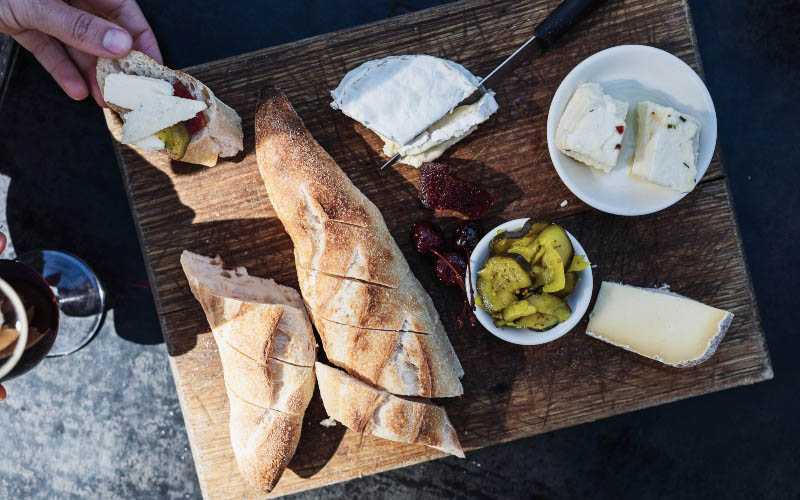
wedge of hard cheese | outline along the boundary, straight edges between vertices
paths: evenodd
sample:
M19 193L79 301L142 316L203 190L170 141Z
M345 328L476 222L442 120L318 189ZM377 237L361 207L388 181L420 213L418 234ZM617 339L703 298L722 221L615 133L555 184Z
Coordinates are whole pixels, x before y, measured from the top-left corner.
M321 397L328 415L355 432L364 433L368 432L384 439L400 442L422 444L464 458L464 454L455 431L448 418L444 409L423 400L413 400L399 397L368 385L340 370L317 362L316 371Z
M733 314L665 290L639 288L617 283L603 282L586 331L588 335L647 357L675 367L686 367L696 365L708 359L715 351L731 323Z

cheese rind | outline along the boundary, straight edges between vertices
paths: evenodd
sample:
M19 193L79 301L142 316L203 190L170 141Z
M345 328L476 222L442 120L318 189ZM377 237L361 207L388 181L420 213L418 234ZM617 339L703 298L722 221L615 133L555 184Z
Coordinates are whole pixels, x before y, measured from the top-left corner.
M556 147L563 153L585 164L607 173L615 167L619 156L620 147L625 131L625 121L629 103L615 99L604 93L602 87L596 83L587 83L578 87L568 103L560 119L556 130L555 141Z
M639 288L617 283L603 282L586 331L588 335L641 355L675 367L693 366L707 360L715 351L731 323L733 314L665 290Z
M479 87L479 80L461 65L451 61L427 55L401 55L368 61L347 73L338 86L331 93L333 101L330 105L396 144L405 145L453 109Z
M473 104L460 106L453 110L428 128L419 138L406 146L402 146L385 137L381 136L385 143L383 151L386 156L391 157L399 152L403 157L401 162L418 168L422 163L435 160L443 154L446 149L464 138L477 129L478 125L489 119L491 115L498 110L498 105L494 97L494 92L489 91Z
M696 166L699 147L701 124L697 119L672 108L647 101L639 102L636 109L636 147L631 174L649 181L684 192L692 191L696 183L697 170Z

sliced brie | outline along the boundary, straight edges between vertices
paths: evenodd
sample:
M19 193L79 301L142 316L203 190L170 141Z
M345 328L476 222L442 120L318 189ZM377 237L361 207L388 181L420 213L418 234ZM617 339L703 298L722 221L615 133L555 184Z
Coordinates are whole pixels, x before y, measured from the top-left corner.
M594 308L590 316L586 334L636 353L672 366L683 367L699 364L709 358L722 340L733 318L733 314L662 289L644 289L616 283L603 282Z
M144 140L147 147L154 147L155 143L150 137L157 132L176 123L193 118L199 112L204 111L207 107L206 103L197 100L180 98L172 95L173 91L172 85L168 82L153 78L124 74L113 74L106 77L103 93L105 101L130 111L123 114L123 144L139 143Z
M489 91L473 104L458 107L432 125L415 141L405 146L401 146L385 137L381 136L385 143L383 150L384 154L390 157L398 153L403 156L402 163L418 167L425 162L434 160L443 154L445 150L477 129L478 125L489 119L490 116L498 110L498 105L494 97L494 92Z
M136 142L176 123L193 118L197 113L206 109L208 105L199 101L169 96L151 97L147 103L132 110L124 115L123 134L123 143L127 144Z
M604 93L602 87L596 83L585 83L577 89L569 101L558 123L555 138L556 147L565 154L585 164L606 172L612 171L617 162L625 129L625 119L628 108L628 103L615 99Z
M479 80L462 66L454 62L427 55L403 55L368 61L347 73L337 88L331 92L333 99L331 106L363 124L380 135L399 145L406 145L419 134L438 121L478 88Z
M107 76L105 80L103 94L105 101L126 109L130 110L134 109L147 101L154 96L173 96L173 87L169 82L160 79L120 73L115 73Z
M696 165L699 146L701 123L693 117L679 112L673 108L656 104L648 101L638 103L636 110L636 148L631 173L646 180L684 192L689 192L695 187L697 174Z
M135 145L146 151L151 152L155 152L160 150L164 148L165 146L164 142L154 135L152 135L133 143Z

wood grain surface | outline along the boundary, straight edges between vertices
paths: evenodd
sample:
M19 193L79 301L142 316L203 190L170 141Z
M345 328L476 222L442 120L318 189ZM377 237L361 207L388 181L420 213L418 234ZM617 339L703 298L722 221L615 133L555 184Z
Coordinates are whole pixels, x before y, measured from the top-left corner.
M504 343L479 328L455 330L455 317L460 309L458 293L434 282L431 263L412 253L408 233L415 220L435 217L416 201L418 173L402 164L379 172L382 161L377 136L330 107L330 92L348 70L368 59L407 53L426 53L455 60L482 76L521 44L559 1L553 0L524 1L465 1L187 69L243 116L245 152L213 169L166 161L119 144L120 119L107 113L142 244L203 494L207 499L260 498L266 495L247 486L238 473L228 436L228 405L217 351L201 309L192 296L178 262L183 248L207 255L221 255L228 265L247 267L254 274L297 287L291 243L274 214L259 175L254 156L253 119L258 89L269 82L283 88L310 130L356 184L381 209L389 227L423 285L432 296L465 370L465 396L442 401L467 451L666 402L772 378L772 370L730 200L729 188L718 156L697 188L673 207L652 215L626 218L597 212L576 199L557 177L548 156L545 131L548 105L560 81L579 61L600 50L620 44L647 44L666 50L698 69L699 64L687 4L679 0L621 0L608 3L549 50L520 67L496 92L501 110L467 139L448 151L448 161L491 191L499 201L483 221L487 229L509 219L531 216L557 221L577 237L595 265L595 294L602 279L642 286L668 284L677 292L735 313L733 325L714 357L700 366L682 370L668 367L585 336L586 317L572 333L548 345L524 347ZM436 458L442 454L426 447L399 444L318 424L326 416L317 392L308 408L298 451L272 496L299 491ZM435 216L449 233L459 219L447 213Z

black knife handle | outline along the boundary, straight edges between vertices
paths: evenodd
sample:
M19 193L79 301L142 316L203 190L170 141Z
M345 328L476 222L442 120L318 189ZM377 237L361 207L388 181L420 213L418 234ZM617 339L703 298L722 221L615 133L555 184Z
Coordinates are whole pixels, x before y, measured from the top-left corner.
M535 29L534 33L541 48L545 49L552 45L561 35L584 18L607 0L565 0Z

